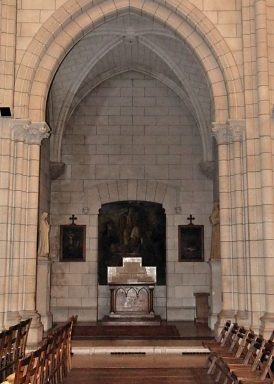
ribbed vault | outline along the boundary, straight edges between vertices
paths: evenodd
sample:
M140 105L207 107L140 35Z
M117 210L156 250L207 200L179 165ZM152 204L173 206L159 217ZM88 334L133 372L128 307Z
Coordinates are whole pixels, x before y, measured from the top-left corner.
M134 70L144 73L161 81L175 92L190 111L196 121L200 131L203 145L203 155L205 160L211 160L211 146L210 127L212 119L211 91L207 81L206 73L195 55L186 42L182 41L178 36L167 27L145 16L131 13L127 13L106 22L80 40L70 51L60 65L51 86L48 99L47 118L52 130L51 149L51 158L55 161L60 161L62 138L66 123L75 109L88 94L103 81L119 73L130 70Z

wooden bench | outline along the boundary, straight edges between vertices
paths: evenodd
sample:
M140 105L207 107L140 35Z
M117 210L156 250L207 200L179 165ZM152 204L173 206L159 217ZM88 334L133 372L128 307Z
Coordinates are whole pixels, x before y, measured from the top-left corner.
M210 349L210 354L207 361L208 374L212 377L215 383L226 384L255 384L259 383L266 384L274 384L274 378L273 372L274 366L274 330L267 342L261 335L255 335L253 331L243 328L231 323L229 328L229 320L223 328L217 341L205 345Z

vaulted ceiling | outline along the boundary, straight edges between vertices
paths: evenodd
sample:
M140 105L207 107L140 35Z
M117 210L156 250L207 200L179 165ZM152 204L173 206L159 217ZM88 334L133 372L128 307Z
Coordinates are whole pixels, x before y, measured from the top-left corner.
M47 113L47 120L53 132L53 139L62 136L66 123L75 109L88 94L103 81L117 74L130 70L140 71L161 81L175 92L189 109L196 121L201 133L205 151L211 151L211 139L209 133L209 129L212 119L211 94L205 71L199 62L193 51L189 49L187 42L180 39L169 29L155 21L141 15L129 13L112 19L106 22L77 42L60 65L51 86L48 98Z

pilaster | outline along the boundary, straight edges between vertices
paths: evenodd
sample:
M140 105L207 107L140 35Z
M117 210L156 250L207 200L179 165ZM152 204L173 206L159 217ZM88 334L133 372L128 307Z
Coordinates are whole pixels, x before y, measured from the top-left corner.
M218 315L220 312L222 308L222 281L221 264L221 260L211 260L209 261L211 272L211 294L210 298L211 304L210 306L211 310L209 320L209 326L212 330L213 329L218 319Z
M37 311L40 313L42 322L44 326L45 331L49 330L52 326L52 315L50 311L50 274L52 261L44 257L38 257L37 266L37 284L36 305Z
M242 229L239 223L240 219L238 210L239 198L242 193L242 178L243 158L241 149L244 136L245 126L245 121L241 120L228 120L227 122L221 123L213 123L213 134L216 139L218 147L219 183L220 217L220 237L222 284L222 310L218 316L218 320L216 324L216 329L221 328L223 324L228 317L234 320L239 304L240 298L239 281L238 277L239 256L238 252L242 245L242 237L239 233Z
M41 340L43 328L39 315L36 311L35 301L36 291L36 263L37 233L39 178L40 146L41 140L48 137L50 130L45 122L33 123L31 121L7 118L0 118L1 142L2 150L0 157L0 164L5 164L0 169L0 177L8 181L0 186L0 199L6 207L6 213L0 222L5 223L6 230L2 232L1 247L5 250L3 263L5 267L6 285L0 301L0 312L4 318L2 327L18 321L23 317L33 317L30 333L30 339L33 345Z
M269 90L270 88L269 77L269 59L267 29L267 13L268 9L266 0L254 0L255 27L256 47L257 85L256 89L258 97L258 120L260 153L260 168L261 190L262 202L261 200L262 223L263 252L264 274L265 289L264 293L265 299L265 309L264 314L261 319L261 324L260 331L269 334L274 326L274 287L273 283L274 279L273 262L274 232L274 215L273 211L274 207L273 188L273 164L272 143L271 114L272 104Z
M248 255L245 248L245 242L246 242L244 229L246 213L245 200L245 186L246 168L245 164L246 160L244 154L244 148L243 144L245 137L245 121L241 120L229 120L229 124L231 133L231 154L233 166L233 171L231 175L232 184L231 197L233 203L232 210L233 244L234 245L233 254L235 261L235 270L236 274L237 290L236 294L237 298L237 305L236 320L241 324L249 327L250 321L248 314L248 302L247 281L250 277L247 270L247 261Z
M218 149L219 181L220 222L220 248L221 260L222 282L222 310L218 315L218 319L215 325L215 332L219 332L227 318L234 319L235 314L233 281L232 266L232 246L230 226L230 197L229 192L231 188L230 171L230 164L229 145L231 141L231 136L228 123L224 122L225 123L213 123L213 135L217 141Z
M0 101L0 106L9 106L13 110L13 89L15 81L15 71L16 49L17 15L17 0L1 0L0 8L1 10L1 15L0 42L1 51L0 60L0 82L1 86Z

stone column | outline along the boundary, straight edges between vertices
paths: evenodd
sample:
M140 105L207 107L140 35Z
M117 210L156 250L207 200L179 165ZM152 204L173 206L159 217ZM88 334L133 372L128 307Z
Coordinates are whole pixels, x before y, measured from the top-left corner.
M41 340L43 328L35 306L36 286L36 264L37 232L39 177L40 145L42 139L49 136L49 129L45 123L32 123L27 120L14 120L10 118L1 118L0 122L2 147L6 149L1 154L3 154L5 167L1 168L0 176L7 180L5 187L0 189L0 201L6 201L7 208L1 220L6 227L1 238L4 252L5 279L6 283L0 303L0 315L2 312L2 328L16 322L22 318L33 317L29 338L29 345L36 346Z
M210 328L213 330L218 318L218 315L222 309L222 280L221 263L221 259L210 259L209 262L211 273L211 294L209 298L210 302L210 310L209 321L208 323ZM201 172L209 179L211 179L214 184L218 182L216 173L218 168L214 161L208 161L206 162L202 162L199 164ZM215 186L214 189L217 190L219 189L219 186Z
M13 196L11 190L13 187L13 171L15 167L14 148L14 144L10 136L10 119L0 118L0 200L0 208L1 212L0 219L0 261L1 265L0 274L0 325L1 329L4 329L7 315L10 311L10 317L16 322L20 317L18 311L14 310L15 304L14 296L12 293L12 286L10 282L13 280L13 268L11 255L13 254L13 235L14 231L13 202Z
M49 330L52 326L52 315L50 311L50 280L51 262L48 258L42 257L38 257L37 272L37 286L36 303L37 310L41 317L42 322L45 331Z
M222 282L222 310L218 316L218 320L215 326L215 331L218 332L227 319L235 319L235 304L234 285L235 281L233 275L233 253L232 244L231 221L231 197L230 193L231 187L231 181L230 174L232 165L230 161L230 147L231 137L229 127L227 123L213 123L213 135L215 136L218 146L219 181L220 220L220 246L221 260Z
M39 314L36 309L36 300L37 256L37 234L38 212L39 184L40 147L41 141L49 136L49 128L46 123L42 122L40 123L31 123L26 133L25 141L28 146L28 162L29 166L28 170L27 189L30 199L27 209L26 219L27 217L28 232L27 241L25 245L26 255L25 259L26 267L26 274L24 280L25 293L24 301L21 312L22 318L33 317L29 337L28 344L36 346L41 340L43 328ZM30 265L34 266L36 271L30 271Z
M1 86L0 105L3 106L9 107L13 110L13 93L15 74L16 47L17 17L17 0L1 0L0 8L1 12L0 46L1 47L0 64L0 82Z
M261 141L270 139L269 132L269 119L270 105L269 101L267 51L264 37L265 33L266 21L264 10L265 1L260 2L248 0L242 0L242 17L243 69L244 91L246 103L245 111L246 121L245 144L243 148L245 152L244 156L246 160L245 193L245 222L244 226L245 238L246 263L247 275L246 287L248 294L248 307L250 326L254 331L262 333L263 329L260 319L266 308L265 265L265 238L263 225L273 229L273 225L269 224L266 215L263 219L263 209L266 213L273 211L273 205L269 206L268 200L263 197L263 191L261 179L263 174L269 173L265 180L272 185L272 166L267 170L270 164L268 161L263 165L265 159L269 157L269 153L265 153ZM262 3L263 14L259 11ZM262 166L265 168L264 172L261 172ZM273 271L273 267L268 269Z
M210 304L210 308L209 327L213 330L218 319L218 314L221 312L222 308L222 277L221 264L221 260L210 260L211 276L211 289Z
M237 296L237 308L236 319L238 323L246 326L250 326L250 320L248 316L248 302L247 279L251 278L248 274L247 265L248 254L245 248L245 235L244 226L246 223L245 200L245 179L246 173L245 158L243 148L243 143L245 131L245 121L241 120L230 120L229 123L231 139L233 165L232 186L231 194L233 202L232 210L233 212L233 222L231 223L233 228L233 243L235 244L234 251L234 259L236 260L237 292L235 292Z
M271 115L272 103L270 102L269 83L269 61L267 31L267 7L266 0L254 0L256 48L257 80L258 108L258 119L260 152L260 165L262 206L263 253L265 270L264 271L265 293L265 312L261 320L261 330L265 336L269 335L272 331L274 327L274 279L273 256L274 239L273 186L273 171L272 148Z
M24 248L21 246L25 239L24 231L23 227L24 223L25 208L23 202L26 198L26 179L27 165L24 161L27 155L27 149L23 142L12 142L11 149L12 149L11 153L12 163L11 161L9 191L10 199L9 203L10 217L10 225L12 229L9 240L10 240L10 250L9 273L10 277L7 281L7 289L8 299L5 320L5 326L7 327L18 322L21 318L19 313L20 303L22 300L22 292L18 289L21 285L22 276L19 271L22 271L24 259Z

